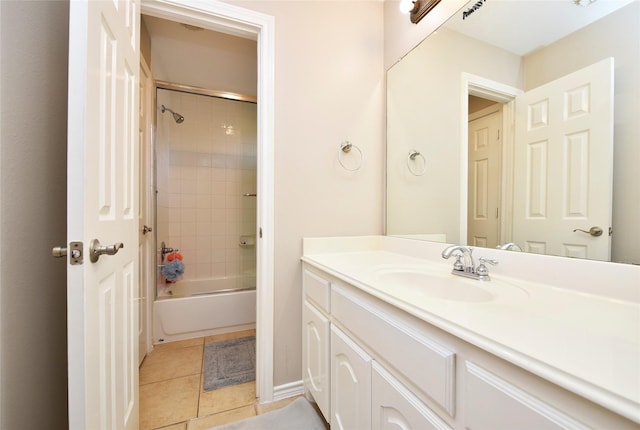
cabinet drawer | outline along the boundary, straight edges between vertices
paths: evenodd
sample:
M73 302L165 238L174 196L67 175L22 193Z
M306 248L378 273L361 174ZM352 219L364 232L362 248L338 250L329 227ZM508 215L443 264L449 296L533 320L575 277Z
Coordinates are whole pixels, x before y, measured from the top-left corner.
M303 293L305 299L313 303L326 313L330 312L330 281L321 277L307 268L303 268Z
M451 430L451 427L418 399L405 387L380 365L374 361L372 365L372 430L398 429L443 430Z
M455 412L455 353L425 336L418 320L401 311L384 304L350 287L334 283L331 290L332 313L334 320L350 332L372 351L376 351L376 358L382 359L386 366L399 376L422 401L433 401L453 417Z
M575 429L586 430L588 427L532 395L472 362L466 360L465 428L470 430L515 428L523 430L538 430Z

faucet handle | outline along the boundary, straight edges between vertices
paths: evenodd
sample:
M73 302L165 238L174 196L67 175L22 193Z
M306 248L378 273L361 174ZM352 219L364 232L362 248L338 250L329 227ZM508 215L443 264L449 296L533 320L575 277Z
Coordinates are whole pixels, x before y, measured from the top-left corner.
M489 271L485 264L486 263L493 265L497 265L498 261L493 259L489 259L482 257L479 258L480 263L477 268L476 272L480 280L488 280L490 279L489 275Z
M453 269L457 271L464 271L464 264L461 260L461 259L463 256L463 254L461 253L457 253L453 255L456 259L456 260L453 265Z
M487 263L492 265L496 265L500 262L496 261L498 260L485 258L484 257L480 257L479 260L482 263Z

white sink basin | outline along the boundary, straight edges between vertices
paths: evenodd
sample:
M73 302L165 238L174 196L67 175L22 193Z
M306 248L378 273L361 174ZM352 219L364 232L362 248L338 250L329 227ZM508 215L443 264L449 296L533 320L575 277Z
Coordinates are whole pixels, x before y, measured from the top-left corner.
M383 287L386 291L404 295L417 299L426 297L451 301L468 302L509 301L525 299L529 295L524 289L506 282L493 280L489 281L482 281L470 279L454 275L448 272L442 273L433 269L414 267L396 267L394 268L383 268L374 270L373 276L379 286Z

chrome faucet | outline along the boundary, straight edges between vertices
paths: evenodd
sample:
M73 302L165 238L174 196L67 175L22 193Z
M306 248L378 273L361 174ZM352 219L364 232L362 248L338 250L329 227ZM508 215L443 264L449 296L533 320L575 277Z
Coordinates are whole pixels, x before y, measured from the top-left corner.
M473 256L473 249L469 247L460 245L453 245L446 248L442 253L442 258L447 259L453 255L456 259L451 273L455 275L467 277L473 279L484 281L490 280L487 267L484 263L488 263L494 265L498 262L480 257L481 264L476 268ZM460 260L464 257L464 263Z
M468 273L475 273L475 263L472 255L473 249L465 246L459 245L454 245L447 247L442 253L442 258L447 259L453 254L456 258L456 262L454 262L454 271L462 271ZM460 260L463 256L465 261L464 265ZM456 251L460 251L460 253L452 254Z
M517 243L511 242L510 242L503 244L496 247L498 249L505 250L522 251L521 247L516 244Z

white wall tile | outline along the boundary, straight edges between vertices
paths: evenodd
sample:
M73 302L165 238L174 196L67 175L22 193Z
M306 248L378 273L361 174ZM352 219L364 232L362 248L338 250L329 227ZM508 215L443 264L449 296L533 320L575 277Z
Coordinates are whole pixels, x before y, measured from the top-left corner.
M236 103L208 97L171 93L164 103L185 116L185 122L179 125L174 123L170 118L163 118L159 127L157 160L164 160L165 169L158 169L158 183L166 185L158 195L158 201L166 201L164 239L168 246L180 248L185 258L185 265L191 269L186 271L184 279L204 279L223 276L230 277L239 276L239 269L255 271L255 249L240 248L240 234L255 234L256 199L242 197L242 193L256 193L256 123L255 106L240 106ZM223 125L233 125L233 134L226 134Z

